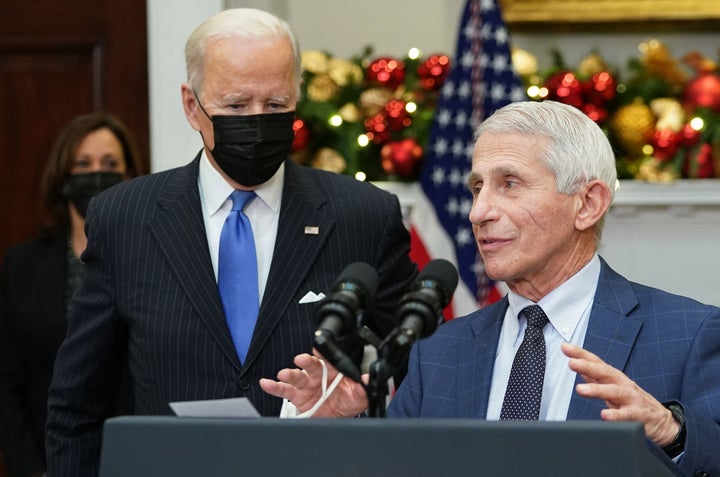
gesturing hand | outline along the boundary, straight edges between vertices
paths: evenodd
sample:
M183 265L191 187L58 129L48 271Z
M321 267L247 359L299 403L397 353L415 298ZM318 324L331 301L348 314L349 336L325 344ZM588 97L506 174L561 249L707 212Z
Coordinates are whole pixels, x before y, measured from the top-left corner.
M608 421L637 421L643 423L646 436L661 447L671 443L680 429L680 425L672 416L671 412L652 396L641 388L621 371L611 366L592 353L572 344L562 343L562 352L570 358L569 365L571 369L581 375L586 382L576 385L576 392L583 397L601 399L605 401L607 408L601 411L601 419Z
M285 368L278 372L277 381L270 379L262 378L259 383L262 389L269 394L286 399L294 405L299 413L305 412L313 407L322 397L322 386L323 368L321 362L322 356L314 350L315 355L305 354L297 355L294 360L297 369ZM334 391L320 408L314 413L312 417L350 417L358 415L366 409L368 405L366 394L362 385L344 376ZM327 376L328 382L332 382L338 374L335 368L326 363L328 371ZM367 383L368 376L364 375L363 380Z

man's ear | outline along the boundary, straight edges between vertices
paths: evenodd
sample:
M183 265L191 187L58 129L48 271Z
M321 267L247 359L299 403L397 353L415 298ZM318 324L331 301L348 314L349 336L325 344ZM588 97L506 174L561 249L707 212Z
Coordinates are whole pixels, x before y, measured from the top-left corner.
M577 230L585 230L594 227L601 219L610 206L611 200L611 193L609 187L603 182L597 179L591 181L584 185L578 193L578 209L576 213L575 226Z
M200 131L200 124L198 120L198 114L202 114L198 104L197 99L192 89L189 84L185 83L181 85L181 95L184 112L187 120L193 129Z

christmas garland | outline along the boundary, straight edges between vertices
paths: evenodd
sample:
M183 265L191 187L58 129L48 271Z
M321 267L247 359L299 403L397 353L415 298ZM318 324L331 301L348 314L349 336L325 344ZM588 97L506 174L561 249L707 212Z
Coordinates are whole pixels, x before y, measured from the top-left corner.
M615 148L619 178L667 182L680 178L720 178L720 76L716 62L697 53L689 53L680 60L674 58L662 41L650 40L639 45L640 56L629 61L626 80L607 65L599 53L589 53L576 68L567 68L559 52L554 52L554 65L540 71L535 57L525 50L513 49L513 64L524 82L530 98L556 100L578 107L603 128ZM302 99L298 102L293 156L296 161L314 167L355 176L361 180L417 180L439 93L452 62L446 54L435 54L424 58L415 48L404 58L374 55L370 46L359 55L345 60L315 49L302 53L303 73Z

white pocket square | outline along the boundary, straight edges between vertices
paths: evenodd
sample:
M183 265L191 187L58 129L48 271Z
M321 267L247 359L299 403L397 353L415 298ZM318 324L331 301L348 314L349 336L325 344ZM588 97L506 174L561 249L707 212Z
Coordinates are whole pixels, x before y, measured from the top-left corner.
M310 291L300 299L299 304L313 303L321 300L326 297L325 296L322 292L318 294L317 294L312 291Z

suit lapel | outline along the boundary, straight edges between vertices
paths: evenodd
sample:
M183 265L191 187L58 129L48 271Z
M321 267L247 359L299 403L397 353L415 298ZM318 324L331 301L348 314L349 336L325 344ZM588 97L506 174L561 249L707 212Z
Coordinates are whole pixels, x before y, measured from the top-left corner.
M247 357L248 364L255 359L274 328L296 296L299 288L306 278L335 224L334 219L323 212L322 207L327 200L300 166L289 160L284 163L286 168L278 230L271 266L252 342ZM312 227L311 231L306 231L306 227Z
M226 355L239 370L240 365L229 334L213 271L202 214L197 183L199 156L192 163L173 173L158 196L159 211L149 222L149 227L168 265L174 272L182 289Z
M610 268L605 261L601 259L601 272L583 347L617 369L624 370L638 334L642 326L642 321L630 319L629 315L639 302L628 281ZM573 392L568 413L567 419L599 419L599 411L605 407L604 402L582 398ZM578 376L575 383L583 382L582 378Z
M464 364L458 367L458 409L457 415L466 416L472 416L482 419L486 418L490 388L501 327L508 304L506 297L489 307L484 314L476 312L476 316L470 317L472 321L470 325L473 337L466 350L460 349L459 361Z

